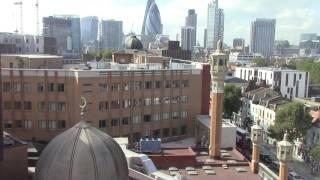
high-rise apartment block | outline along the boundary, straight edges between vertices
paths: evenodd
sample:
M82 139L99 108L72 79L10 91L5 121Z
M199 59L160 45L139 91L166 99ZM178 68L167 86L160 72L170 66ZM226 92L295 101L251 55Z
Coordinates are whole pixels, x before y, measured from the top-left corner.
M223 41L224 37L224 13L223 9L219 9L218 2L218 0L213 0L208 4L207 21L207 34L206 48L213 49L215 50L217 48L217 44L218 40L219 40Z
M91 16L87 17L83 17L81 20L81 37L82 47L85 48L91 47L95 50L97 49L98 33L99 26L99 22L98 17L94 16Z
M245 45L245 39L241 38L237 38L233 39L233 49L237 50L244 51Z
M273 55L273 51L275 40L275 39L276 19L261 19L259 18L257 19L251 23L251 34L250 51L253 53L259 53L263 55L264 57L269 58Z
M102 20L101 25L101 33L100 44L101 44L100 48L103 49L119 49L123 47L124 43L123 24L123 22L121 21L109 20Z

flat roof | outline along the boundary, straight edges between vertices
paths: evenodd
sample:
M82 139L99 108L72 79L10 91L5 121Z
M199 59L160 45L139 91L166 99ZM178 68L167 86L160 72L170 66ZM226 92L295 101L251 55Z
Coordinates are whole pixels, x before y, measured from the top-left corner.
M3 54L0 56L5 57L14 57L29 58L34 58L32 59L39 58L62 58L64 57L55 55L43 54Z
M206 126L206 127L210 129L211 119L212 118L208 115L197 115L196 117L197 121L198 121L202 124ZM236 128L236 126L228 122L226 122L223 118L222 123L222 127L232 127Z

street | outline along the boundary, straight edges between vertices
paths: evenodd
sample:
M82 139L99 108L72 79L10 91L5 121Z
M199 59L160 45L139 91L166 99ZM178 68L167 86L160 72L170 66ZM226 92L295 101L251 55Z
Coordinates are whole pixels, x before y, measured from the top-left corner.
M320 177L315 177L311 175L310 171L310 167L306 164L302 162L298 161L294 159L293 160L289 165L289 168L297 173L305 179L308 180L320 180ZM277 160L276 153L276 149L270 145L266 144L262 144L261 147L261 151L265 153L269 154L272 159Z

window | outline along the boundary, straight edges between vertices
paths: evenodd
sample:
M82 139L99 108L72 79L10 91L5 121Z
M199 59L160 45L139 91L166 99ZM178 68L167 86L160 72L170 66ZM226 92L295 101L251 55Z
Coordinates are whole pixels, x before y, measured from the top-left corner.
M12 105L11 101L5 101L4 104L4 109L7 110L11 110L12 109Z
M178 128L172 128L172 136L177 136L178 134Z
M152 82L150 81L146 81L145 84L145 89L152 89Z
M299 80L303 79L302 78L302 74L299 74Z
M144 101L144 105L147 106L152 105L152 99L150 98L145 98Z
M21 84L19 83L13 83L13 91L16 92L21 92Z
M109 103L106 101L102 101L104 102L99 102L99 111L106 111L108 109Z
M113 118L111 121L111 125L112 127L119 126L119 118Z
M155 83L155 87L156 89L160 89L162 84L161 85L161 81L156 81Z
M65 127L65 121L63 120L59 120L58 123L58 129L64 129Z
M124 91L129 91L130 89L130 83L124 83L123 87Z
M153 115L152 116L152 121L155 122L159 121L160 119L160 114L155 114Z
M296 84L296 72L294 75L293 86L297 85Z
M173 112L172 115L172 119L178 119L179 117L179 113L177 112Z
M189 87L189 80L182 80L181 83L181 87L185 88L183 87Z
M128 125L129 123L129 118L127 117L123 117L122 120L122 125Z
M164 138L169 136L170 129L168 128L164 128L163 131L163 136Z
M15 127L18 128L22 128L23 126L22 120L15 120Z
M41 102L38 102L38 111L41 111L39 112L45 111L46 105L47 104L43 101L39 101Z
M4 126L5 129L11 129L12 127L12 121L8 120L10 121L5 121Z
M167 81L165 81L165 88L171 88L171 81L169 80Z
M11 86L10 82L4 82L3 85L3 92L10 92L11 90Z
M120 91L120 87L121 89L120 84L121 83L113 83L111 87L111 91L113 92L118 91Z
M30 83L23 83L23 92L28 93L30 93L32 90L32 84Z
M141 90L142 88L142 82L134 82L134 90Z
M57 121L51 120L49 120L48 123L48 129L57 129Z
M133 99L133 107L138 107L142 105L142 100L140 99Z
M160 103L160 98L159 97L155 97L153 101L154 106L155 105L159 105Z
M132 120L133 124L140 124L141 122L141 116L133 116Z
M117 101L111 101L111 109L120 109L120 100L115 100Z
M180 103L187 103L188 101L188 97L186 96L181 96L180 99Z
M64 112L65 110L65 102L49 102L48 104L49 112Z
M24 102L24 110L32 110L32 102L28 101Z
M151 115L144 115L144 122L146 123L151 122Z
M107 83L102 83L104 84L99 84L99 88L100 92L108 92L108 87Z
M168 120L170 117L170 113L169 112L165 112L164 114L163 112L163 120Z
M81 85L83 86L87 86L85 87L92 86L92 84L90 83L85 83L83 84Z
M99 128L106 128L107 126L107 120L99 120Z
M15 101L14 104L14 109L17 110L21 110L22 107L21 102L17 101Z
M157 129L153 131L153 137L155 138L159 138L160 136L160 129Z
M181 114L181 118L187 118L188 114L188 112L186 111L182 111Z
M44 83L38 83L38 84L37 88L38 92L44 92L45 91L45 87Z
M163 97L163 103L166 104L170 104L170 97Z
M58 83L57 86L57 91L60 92L64 92L64 83Z
M122 107L125 108L129 108L131 104L131 100L129 99L125 100L123 100L122 103Z
M287 72L286 77L286 84L285 82L286 86L288 86L288 76L289 76Z
M172 88L179 88L180 86L180 81L178 80L174 80L172 83Z
M180 133L181 135L185 135L187 130L187 125L186 127L185 125L180 128Z
M48 83L47 88L48 88L48 92L54 92L54 83Z
M179 96L174 96L176 97L172 97L171 100L171 104L177 104L179 101Z
M23 123L23 128L29 129L32 128L32 121L30 120L24 120Z

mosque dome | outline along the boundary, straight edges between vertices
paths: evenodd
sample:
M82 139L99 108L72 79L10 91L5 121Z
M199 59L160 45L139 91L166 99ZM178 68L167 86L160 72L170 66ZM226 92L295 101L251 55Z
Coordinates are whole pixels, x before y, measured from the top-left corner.
M41 154L39 161L38 160L35 176L35 180L103 180L107 179L118 180L128 180L128 168L126 158L120 146L113 139L113 138L101 131L93 127L89 124L83 121L81 121L73 127L54 138L46 147Z
M139 50L143 49L143 46L140 40L135 36L130 36L126 41L126 49L134 49Z

